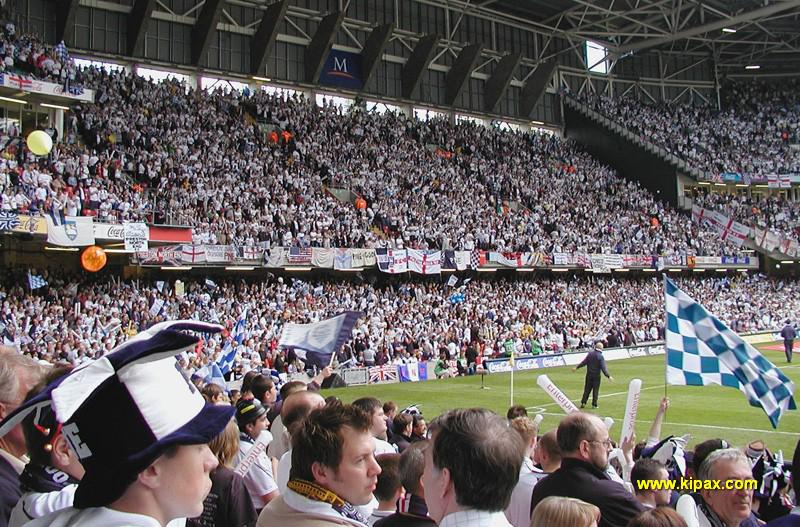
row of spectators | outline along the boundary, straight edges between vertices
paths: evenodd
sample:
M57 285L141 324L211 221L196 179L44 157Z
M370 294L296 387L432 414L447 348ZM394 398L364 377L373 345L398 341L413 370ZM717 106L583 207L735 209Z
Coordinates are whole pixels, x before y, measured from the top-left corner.
M0 209L7 211L43 213L55 208L67 214L92 215L103 221L141 219L193 226L197 243L279 246L395 247L598 252L714 255L735 253L736 248L655 199L637 184L626 181L569 142L547 134L504 132L469 123L453 124L441 119L422 122L402 115L370 113L358 107L346 111L329 104L319 107L302 95L282 97L263 92L228 93L194 90L175 80L157 83L122 72L110 73L90 68L83 72L84 82L96 90L96 103L75 105L65 124L65 139L47 159L31 156L19 139L6 142L0 165ZM327 194L325 186L345 186L363 195L368 206L362 211Z
M436 358L445 349L451 359L468 352L492 356L512 351L547 353L579 348L600 340L611 346L658 340L663 323L663 287L659 278L618 279L587 277L541 278L533 280L474 280L456 289L432 282L377 284L334 281L310 282L272 277L262 281L219 282L213 289L201 281L188 281L177 288L174 282L121 281L113 278L93 278L76 281L48 275L50 286L32 293L18 285L24 280L9 278L0 291L0 318L5 343L19 348L23 352L49 361L66 360L75 363L86 357L96 357L158 321L190 318L220 323L232 328L237 320L245 319L245 332L239 354L245 369L258 364L303 370L292 355L277 351L277 340L285 322L317 322L347 309L365 312L340 359L368 365ZM779 281L756 275L677 280L684 290L737 331L778 330L799 311L800 285L793 281ZM218 355L226 342L219 338L208 341L214 355Z
M718 110L709 105L693 104L651 103L628 98L612 98L600 95L572 95L603 115L640 135L645 140L663 148L696 168L714 175L731 172L764 178L768 175L800 173L800 150L790 146L800 142L800 102L797 95L800 83L795 79L778 83L750 82L733 82L726 86L723 110Z

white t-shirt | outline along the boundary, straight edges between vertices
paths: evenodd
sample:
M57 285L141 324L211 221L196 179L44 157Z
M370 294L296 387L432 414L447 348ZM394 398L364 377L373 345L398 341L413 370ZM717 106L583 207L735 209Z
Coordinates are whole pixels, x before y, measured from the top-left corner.
M77 509L70 507L29 522L25 527L66 527L79 525L83 527L161 527L160 522L154 518L145 515L121 512L104 507L97 508Z
M11 527L20 527L24 525L31 525L32 521L58 512L62 510L71 508L73 503L77 485L68 485L59 491L44 493L29 492L24 494L13 510L7 526ZM187 518L178 518L169 522L166 527L185 527ZM109 509L104 509L111 513L116 512Z
M267 454L262 452L258 457L256 461L244 476L244 483L250 494L254 507L258 510L262 509L266 504L261 497L278 489L273 473L271 461ZM236 458L236 465L244 459L249 451L253 446L254 442L249 442L244 440L240 440L239 451ZM268 434L267 443L272 442L272 436L267 430L261 433Z
M397 448L393 445L383 440L378 438L374 438L375 442L375 446L374 455L376 456L382 454L393 454L398 453Z

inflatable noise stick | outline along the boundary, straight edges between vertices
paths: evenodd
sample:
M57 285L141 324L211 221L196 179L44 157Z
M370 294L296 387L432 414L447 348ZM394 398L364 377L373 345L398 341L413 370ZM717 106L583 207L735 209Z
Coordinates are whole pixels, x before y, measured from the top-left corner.
M538 414L534 417L533 421L534 425L539 426L539 425L543 420L544 416L542 414Z
M566 414L580 411L572 402L549 378L546 374L538 375L537 383L560 407Z
M611 429L615 422L613 418L609 417L605 417L603 421L605 426L607 430Z
M641 379L635 378L630 381L624 418L621 433L619 445L622 445L625 441L633 436L640 398L640 394L642 383Z

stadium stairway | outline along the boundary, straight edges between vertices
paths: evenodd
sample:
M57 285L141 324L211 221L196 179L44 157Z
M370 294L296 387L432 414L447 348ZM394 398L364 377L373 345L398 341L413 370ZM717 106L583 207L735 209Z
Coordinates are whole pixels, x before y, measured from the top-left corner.
M638 182L658 199L669 203L672 207L680 208L682 181L696 179L696 174L685 163L666 156L653 145L636 136L628 130L604 117L590 108L565 95L562 96L564 127L564 135L580 144L586 151L605 164L615 169L619 175L629 180Z
M622 125L610 119L574 98L564 95L563 100L564 106L580 113L603 128L627 141L634 144L674 167L675 170L695 180L702 180L702 172L698 169L691 167L682 159L667 151L661 147L650 142L640 135L627 129Z

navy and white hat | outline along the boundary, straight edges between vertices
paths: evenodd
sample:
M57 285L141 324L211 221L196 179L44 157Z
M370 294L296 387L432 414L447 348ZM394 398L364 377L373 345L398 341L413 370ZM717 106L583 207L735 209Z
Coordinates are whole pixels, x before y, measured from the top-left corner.
M0 425L0 437L8 432L30 413L42 407L51 406L62 424L62 434L72 447L87 471L75 494L74 507L79 508L104 506L118 499L137 476L171 446L207 443L221 432L230 420L234 411L233 407L208 404L179 367L174 355L193 348L200 339L183 331L209 333L222 331L222 326L194 321L170 321L157 324L122 344L103 357L76 368L68 375L47 386L42 392L9 415Z
M685 447L688 442L689 436L675 436L671 435L651 447L644 448L641 453L641 458L651 458L663 463L670 476L670 479L677 479L685 476L686 471Z

